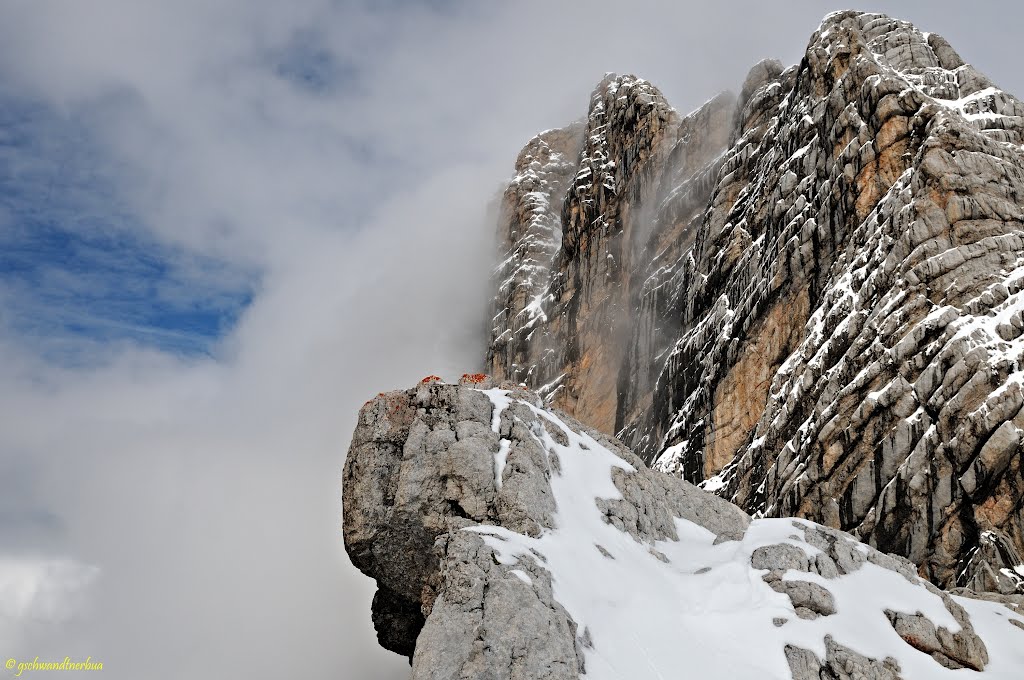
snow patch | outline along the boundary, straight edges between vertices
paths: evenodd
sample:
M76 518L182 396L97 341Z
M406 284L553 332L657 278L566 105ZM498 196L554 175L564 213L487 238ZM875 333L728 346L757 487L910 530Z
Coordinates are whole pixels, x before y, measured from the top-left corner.
M553 414L522 402L565 435L569 445L558 444L544 428L534 432L540 446L556 455L561 465L550 481L557 508L552 528L535 538L517 534L501 527L477 526L465 530L481 533L500 563L511 566L527 560L551 572L553 597L567 610L581 630L589 630L594 647L584 650L589 680L676 678L684 667L688 677L725 677L739 679L790 678L784 648L792 644L825 657L825 635L872 658L895 657L906 680L963 677L963 671L950 671L903 641L891 627L884 610L923 615L954 633L960 628L937 595L901 575L868 562L850 574L833 579L791 570L783 578L815 582L833 593L837 613L810 621L798 618L789 598L773 590L760 578L765 572L751 567L751 554L760 547L780 543L794 544L812 556L820 551L798 538L794 523L814 526L805 520L754 519L742 540L715 544L715 534L696 524L679 518L675 523L679 539L643 544L606 522L595 501L621 499L611 473L616 469L632 471L633 467L586 434L576 433ZM988 645L991 661L982 676L1017 680L1024 665L1024 633L1008 622L1024 618L996 604L959 599ZM512 401L507 392L487 390L497 413ZM665 563L653 555L652 548L668 559ZM615 557L609 560L597 546ZM516 578L529 578L522 569ZM787 619L781 628L774 620Z
M727 486L727 482L720 473L702 481L698 486L707 492L714 493L726 487Z
M500 423L501 413L512 403L512 399L508 396L508 392L500 389L482 390L492 402L491 428L499 437L499 449L494 455L495 488L499 491L502 487L502 478L511 444L509 439L500 438Z

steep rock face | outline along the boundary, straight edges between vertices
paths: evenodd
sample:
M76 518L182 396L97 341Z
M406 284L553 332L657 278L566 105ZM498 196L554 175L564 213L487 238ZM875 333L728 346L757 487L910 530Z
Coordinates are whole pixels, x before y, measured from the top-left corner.
M382 645L411 657L413 679L657 678L675 676L681 668L694 677L818 679L822 677L945 678L955 669L972 668L991 678L1015 678L1024 659L1024 617L999 604L952 597L918 578L910 562L877 552L841 532L808 522L777 519L752 520L735 506L680 479L649 470L640 459L615 440L545 407L537 395L518 388L496 389L484 376L467 376L456 386L430 378L410 390L380 395L362 408L344 471L344 529L346 546L354 563L379 583L372 616Z
M556 316L549 325L545 308L550 308L551 298L550 289L556 257L561 247L561 215L563 198L576 173L579 151L583 141L584 125L579 123L564 128L543 132L528 143L519 155L515 166L516 174L504 192L499 214L499 239L503 244L504 258L495 271L499 284L493 318L488 362L496 376L521 382L544 383L560 367L562 339Z
M753 68L736 101L721 96L685 118L659 112L656 126L648 118L595 118L592 104L586 142L572 187L595 168L589 149L604 149L601 139L648 139L649 161L641 168L597 164L624 174L581 201L573 187L564 196L561 245L550 258L548 282L534 297L539 327L556 328L536 350L524 336L515 369L500 352L502 327L497 325L489 359L494 372L540 389L543 397L597 428L617 434L655 467L715 490L749 511L769 516L800 515L852 533L880 549L910 557L934 583L1018 591L1016 557L1024 551L1024 105L967 65L943 39L882 15L842 12L830 15L811 39L802 63L788 69L768 60ZM627 108L634 102L628 90L614 100ZM594 97L604 102L610 80L605 80ZM581 248L589 233L598 250Z
M722 95L682 121L654 86L633 76L607 76L595 90L583 130L576 126L554 132L563 140L556 154L538 154L537 147L550 146L550 131L529 142L517 163L517 174L504 197L499 234L504 255L498 270L499 287L487 364L494 376L529 383L551 402L609 434L649 391L623 380L622 360L638 320L652 331L640 340L652 349L633 353L633 359L654 379L653 357L673 341L653 328L670 300L663 290L691 233L693 219L699 214L714 183L708 163L726 147L733 99ZM651 214L657 204L663 204L665 216L653 228ZM638 316L631 305L642 296L647 309ZM569 156L573 143L579 144L577 154ZM524 195L524 178L530 188ZM574 135L582 131L581 143Z

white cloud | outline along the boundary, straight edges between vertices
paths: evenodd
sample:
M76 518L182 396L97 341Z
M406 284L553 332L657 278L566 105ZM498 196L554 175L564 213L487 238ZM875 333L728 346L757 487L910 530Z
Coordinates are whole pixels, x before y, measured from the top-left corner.
M47 634L72 622L79 613L88 595L88 589L98 575L98 569L67 560L0 557L0 638L8 644L8 648L22 644L36 632Z
M481 362L491 225L484 211L529 136L583 115L591 88L606 70L633 71L660 85L677 108L689 111L723 87L738 87L749 65L768 55L794 62L826 7L810 0L791 4L786 18L762 2L742 10L647 3L435 3L435 9L411 3L205 1L162 3L128 0L85 3L30 1L6 3L0 13L0 82L10 94L39 101L58 121L83 126L97 155L88 157L114 194L88 204L91 212L107 201L139 219L121 227L167 250L194 295L219 296L253 272L254 298L234 330L205 358L180 357L126 342L114 345L61 336L39 344L0 322L0 546L0 557L81 561L99 569L83 619L31 630L17 655L90 653L112 678L245 677L399 678L407 673L404 660L376 648L368 618L372 583L354 572L340 545L340 470L358 406L379 390L406 387L430 372L454 378ZM297 35L330 52L332 86L314 88L275 64L293 51ZM970 59L972 49L992 55L992 40L961 46L953 33L973 35L966 8L958 13L916 12L923 27L942 32ZM92 359L77 366L47 363L50 350L72 344ZM189 290L175 284L158 294L187 302ZM1010 21L989 28L1009 32ZM32 292L17 291L22 306Z

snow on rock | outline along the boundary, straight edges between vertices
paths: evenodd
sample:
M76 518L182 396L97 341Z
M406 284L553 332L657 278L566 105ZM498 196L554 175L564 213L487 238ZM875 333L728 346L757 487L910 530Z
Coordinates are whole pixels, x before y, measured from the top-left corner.
M984 548L992 531L1018 555L1024 552L1024 145L1024 104L965 62L943 38L882 14L847 11L831 13L812 36L800 64L788 68L770 59L753 66L737 97L723 94L684 118L676 115L652 85L632 76L607 76L593 93L575 161L566 155L545 221L550 246L541 269L516 238L531 233L532 213L511 211L500 232L510 266L537 273L518 303L508 304L506 278L500 278L488 370L536 389L558 380L546 401L605 433L614 433L649 464L720 494L757 516L799 516L848 531L878 549L908 557L935 584L1024 594L1010 551ZM508 205L520 205L518 163Z
M693 237L683 225L698 215L713 185L715 160L727 143L734 99L729 95L716 97L682 120L655 86L635 76L607 74L593 91L576 154L558 169L559 183L549 182L548 206L542 230L533 213L521 209L522 160L537 155L537 140L532 140L520 155L515 176L505 194L499 230L502 264L497 271L491 340L486 361L495 376L529 384L550 402L609 432L620 418L615 401L619 357L633 329L629 322L630 288L643 289L643 299L637 306L641 327L650 332L677 285L678 255ZM668 328L635 356L646 367L670 344ZM642 212L644 234L651 234L645 252L636 251L627 228ZM532 272L529 292L510 300L510 291L522 287L510 273L525 270ZM645 367L625 389L646 393L653 371ZM555 247L536 255L528 246L540 230L549 235L544 242ZM660 206L666 216L660 225L649 225L647 204ZM646 262L643 279L629 269L633 262ZM540 388L557 380L550 392Z
M430 381L407 391L382 394L362 408L344 472L345 544L355 565L378 581L373 617L382 644L412 657L412 679L660 678L953 678L969 672L985 678L1018 678L1024 665L1024 615L1000 603L950 596L919 577L909 561L880 553L842 532L801 519L751 519L733 505L682 480L651 470L621 443L545 406L537 395L509 384L453 385ZM494 455L504 447L508 452L500 488L494 482Z
M1019 593L1024 592L1024 567L1021 556L1015 548L1013 542L1001 531L990 530L983 532L978 542L978 546L967 555L963 569L959 579L969 588L976 591L987 591L1005 594Z
M561 222L562 200L568 187L577 174L576 159L583 143L584 125L577 123L563 128L545 131L533 138L521 152L516 162L516 176L510 181L502 199L499 218L502 256L493 276L497 284L492 321L492 351L508 368L507 377L519 381L530 379L542 384L552 361L551 354L539 348L549 348L555 344L550 338L546 309L553 301L548 289L554 260L561 246L562 236ZM527 346L539 359L528 356Z

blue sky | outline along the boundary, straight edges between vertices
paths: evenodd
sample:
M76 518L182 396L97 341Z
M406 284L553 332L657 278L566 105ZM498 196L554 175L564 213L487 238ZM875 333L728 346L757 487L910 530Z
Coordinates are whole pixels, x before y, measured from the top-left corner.
M90 116L101 115L104 107L86 105L63 111L43 101L0 88L0 298L4 303L0 321L9 335L43 350L48 360L60 363L90 361L100 346L135 343L178 354L211 354L218 339L230 330L252 298L260 278L255 270L155 236L147 227L145 219L122 194L117 161L95 136ZM287 61L288 77L322 88L333 76L317 56L302 54L299 62Z
M406 387L429 373L455 378L481 364L493 217L487 211L529 137L584 115L592 88L606 71L634 72L658 85L680 111L692 110L724 88L738 89L749 67L766 56L795 64L831 2L721 4L578 2L397 2L226 0L11 0L0 5L0 512L0 624L0 654L102 657L109 678L344 677L390 680L408 676L406 661L376 647L368 616L373 584L354 570L339 545L340 471L358 406L380 390ZM1024 92L1017 36L1022 10L986 3L870 3L945 36L966 58L1011 92Z
M3 217L3 248L0 252L0 279L5 303L4 322L9 331L31 342L66 340L79 336L105 342L124 339L153 343L170 350L201 353L248 296L242 289L226 299L221 290L208 297L183 276L174 262L182 257L157 243L144 241L137 226L138 217L126 210L103 166L102 154L82 124L51 111L46 104L0 95L0 210Z

